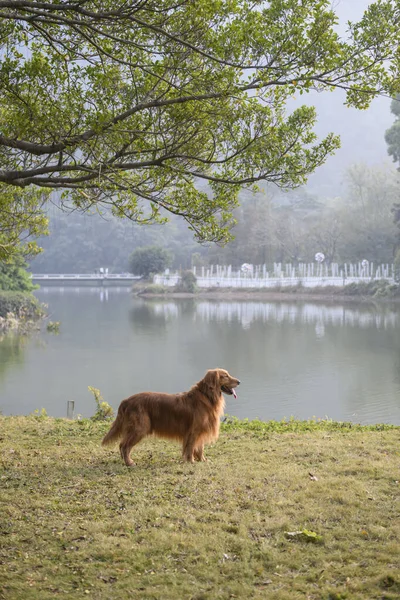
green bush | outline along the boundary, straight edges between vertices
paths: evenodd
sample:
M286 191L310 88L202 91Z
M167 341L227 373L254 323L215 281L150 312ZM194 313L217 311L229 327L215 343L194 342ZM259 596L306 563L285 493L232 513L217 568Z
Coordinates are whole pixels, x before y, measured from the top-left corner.
M197 279L195 275L194 275L192 271L184 271L181 276L180 280L175 287L177 291L192 293L195 293L197 289Z
M88 386L88 390L93 394L97 407L96 413L91 417L91 421L101 421L108 420L113 418L114 414L113 408L104 400L100 393L100 390L91 386Z
M56 322L49 321L47 324L46 328L48 332L56 334L59 334L60 330L60 324L62 324L58 321L54 321Z
M8 262L0 261L0 290L26 292L30 292L37 288L32 282L31 275L25 270L26 262L22 256L17 255L12 257Z
M6 318L9 313L11 313L18 319L27 321L30 320L36 320L43 316L44 311L38 300L33 295L20 292L4 291L0 291L0 317Z
M378 298L379 297L388 298L399 295L400 289L398 285L394 285L386 280L376 280L366 283L362 282L358 283L352 283L345 286L341 292L345 295L359 296L363 297L366 296Z

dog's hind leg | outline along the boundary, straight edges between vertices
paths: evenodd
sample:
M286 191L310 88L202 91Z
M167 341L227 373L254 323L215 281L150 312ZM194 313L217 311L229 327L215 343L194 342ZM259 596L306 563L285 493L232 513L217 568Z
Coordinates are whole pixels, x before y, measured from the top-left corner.
M121 443L119 447L120 449L121 456L127 466L133 466L134 464L130 457L130 453L133 447L141 441L146 434L139 431L134 431L136 432L131 432L127 434L127 435Z

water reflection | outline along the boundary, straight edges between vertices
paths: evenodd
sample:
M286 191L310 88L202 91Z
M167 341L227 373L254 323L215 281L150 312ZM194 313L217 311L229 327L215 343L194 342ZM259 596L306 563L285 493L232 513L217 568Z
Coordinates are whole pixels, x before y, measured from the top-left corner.
M107 287L97 286L93 287L89 286L62 286L58 287L41 287L39 294L43 302L45 302L47 297L54 297L55 295L68 296L74 295L75 296L91 296L98 299L101 302L108 302L112 295L119 294L130 294L130 288L126 286L117 286Z
M208 368L223 366L242 380L238 399L227 397L227 412L242 418L280 419L292 415L299 418L322 417L363 422L400 422L400 307L395 305L319 304L314 302L210 301L203 299L145 299L130 296L129 289L69 288L47 288L37 292L39 299L48 303L52 320L61 320L61 335L51 337L43 330L41 338L45 343L40 347L34 340L0 343L0 365L19 364L18 370L5 367L0 382L0 409L5 414L16 413L25 414L44 407L50 415L65 416L67 400L75 400L77 412L85 416L93 414L95 407L86 386L91 385L100 389L105 400L117 407L121 399L137 391L148 389L171 392L183 391L199 379Z
M0 335L0 379L3 379L10 368L20 367L23 363L24 359L24 348L26 344L26 337L10 332L9 333Z
M171 319L190 314L194 320L207 321L224 321L228 323L237 322L245 329L249 328L252 323L259 321L264 322L273 321L277 323L294 323L315 324L316 332L321 338L324 334L325 325L368 328L373 327L386 329L399 327L400 315L398 311L389 307L381 307L367 306L355 307L351 305L345 306L332 306L313 303L307 303L232 301L228 302L220 301L167 301L141 300L144 304L134 307L133 312L143 311L143 315L147 315L148 319L158 319L163 318L165 322Z
M131 324L134 331L143 332L141 331L153 332L157 334L160 332L160 329L165 329L167 321L170 317L169 311L164 306L164 310L157 310L157 307L151 305L140 301L134 303L129 313ZM177 310L173 317L177 316Z

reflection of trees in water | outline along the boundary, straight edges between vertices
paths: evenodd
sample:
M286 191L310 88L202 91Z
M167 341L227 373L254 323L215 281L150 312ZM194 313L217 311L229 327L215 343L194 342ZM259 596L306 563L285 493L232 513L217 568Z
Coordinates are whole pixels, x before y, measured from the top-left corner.
M400 393L400 337L398 329L392 329L379 332L371 328L362 331L354 346L348 345L350 350L346 367L346 386L345 391L342 395L343 403L352 419L356 421L364 415L367 415L367 422L364 416L364 422L372 423L381 422L399 424ZM357 360L362 352L362 361Z
M400 347L397 354L397 360L395 364L395 374L394 379L399 385L400 388Z
M158 332L162 329L165 329L167 321L167 315L162 311L155 310L156 307L151 304L145 303L136 303L135 303L129 312L130 321L134 329L134 330L141 331Z
M3 377L8 368L17 365L22 365L24 360L24 350L26 343L26 337L11 333L9 333L0 337L0 378L4 378Z
M394 381L398 383L400 390L400 337L399 333L396 331L394 333L393 331L394 339L391 340L395 350L394 371ZM398 400L400 406L400 395Z
M186 298L188 299L180 299L178 306L180 316L192 316L194 315L196 310L197 302L195 299L191 298Z
M130 319L133 327L139 331L150 331L159 332L161 328L165 328L168 322L179 317L184 317L194 315L196 304L195 300L189 299L184 299L177 301L168 301L150 300L136 301L130 311Z
M200 301L193 299L176 299L167 301L153 300L147 300L135 305L131 311L132 322L141 329L155 330L169 321L184 316L205 322L238 323L245 329L249 328L253 323L259 321L264 322L310 324L315 326L317 336L323 337L325 325L353 327L387 329L396 329L400 323L400 311L389 307L381 306L327 305L309 303L233 301Z
M245 329L255 321L283 323L283 322L325 325L346 326L368 328L372 326L385 329L397 327L400 322L400 312L384 307L378 309L369 307L355 307L351 305L337 305L333 306L307 303L257 302L248 301L238 302L232 301L228 302L224 301L215 303L207 301L198 303L196 310L197 314L205 321L215 320L232 322L239 321Z

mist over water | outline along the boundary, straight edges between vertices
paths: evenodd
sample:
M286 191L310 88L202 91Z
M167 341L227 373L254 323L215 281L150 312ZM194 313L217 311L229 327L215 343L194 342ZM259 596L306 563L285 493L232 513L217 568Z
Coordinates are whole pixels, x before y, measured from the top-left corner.
M127 289L44 288L36 293L39 299L48 304L49 319L61 321L61 334L52 335L44 331L30 338L4 338L0 343L1 367L0 374L0 410L5 414L26 414L43 407L51 416L66 416L67 400L75 400L75 412L90 417L95 411L94 399L87 389L89 385L99 388L105 399L116 408L124 397L143 390L174 392L184 391L201 378L208 368L223 367L242 380L237 399L226 397L226 412L241 418L280 419L292 416L302 419L315 417L366 423L388 422L400 425L400 306L347 304L343 305L318 304L314 302L212 301L200 300L145 300L132 297Z

